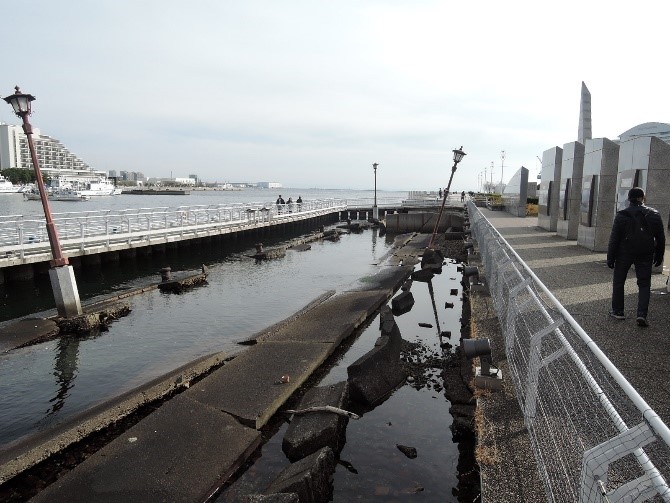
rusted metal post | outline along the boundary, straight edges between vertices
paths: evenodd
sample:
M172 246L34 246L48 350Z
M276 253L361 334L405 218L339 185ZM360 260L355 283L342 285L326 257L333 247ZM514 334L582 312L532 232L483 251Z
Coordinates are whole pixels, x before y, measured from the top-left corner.
M438 231L441 219L446 202L450 189L451 184L458 164L466 154L462 150L463 147L461 145L460 149L453 149L454 157L453 156L454 162L449 180L447 187L444 192L444 195L434 228L428 247L429 249L433 248L436 235Z
M28 114L24 113L22 116L24 134L26 134L37 183L45 216L47 233L49 240L53 258L50 262L51 267L58 267L69 264L67 257L63 256L62 249L60 244L58 232L53 220L45 186L42 177L38 159L36 153L32 136L32 127L28 119Z
M14 94L3 99L12 106L16 115L22 119L24 132L28 141L29 149L46 221L46 228L52 253L51 267L49 273L54 298L59 315L67 318L83 314L73 268L69 264L68 258L63 255L58 234L50 209L49 203L40 168L32 136L33 132L28 117L31 113L31 102L35 100L34 96L22 93L17 85Z

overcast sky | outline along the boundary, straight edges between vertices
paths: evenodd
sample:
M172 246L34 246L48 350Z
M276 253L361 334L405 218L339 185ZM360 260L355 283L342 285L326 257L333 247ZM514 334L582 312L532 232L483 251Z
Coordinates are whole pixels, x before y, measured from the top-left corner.
M543 150L577 140L581 81L585 82L592 94L593 136L614 139L626 130L642 122L670 122L667 74L667 26L670 2L626 1L478 1L254 0L174 1L110 0L25 1L3 8L1 96L12 94L14 85L36 96L31 122L97 169L141 171L152 177L199 175L205 181L278 181L289 187L372 188L374 162L378 162L377 188L391 190L435 190L449 181L453 149L462 146L467 154L454 176L453 190L476 190L483 174L507 181L522 164L537 176ZM2 104L0 122L18 123L9 105ZM501 170L501 150L507 153Z

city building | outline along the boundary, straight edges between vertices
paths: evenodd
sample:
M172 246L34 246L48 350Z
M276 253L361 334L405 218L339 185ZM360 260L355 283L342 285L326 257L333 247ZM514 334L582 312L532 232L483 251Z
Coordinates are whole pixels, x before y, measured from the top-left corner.
M258 182L257 186L261 188L266 188L270 189L275 188L282 188L282 184L278 182Z
M656 137L665 142L670 144L670 124L666 123L652 122L646 122L638 125L620 134L619 139L622 143L636 138L645 137Z
M49 136L41 134L39 129L33 127L33 139L41 170L46 176L55 176L59 170L66 170L70 173L83 174L93 172L91 167L70 151L58 140ZM27 138L21 126L0 123L0 169L21 168L33 170L33 166L29 149ZM106 175L102 172L94 172L96 175Z

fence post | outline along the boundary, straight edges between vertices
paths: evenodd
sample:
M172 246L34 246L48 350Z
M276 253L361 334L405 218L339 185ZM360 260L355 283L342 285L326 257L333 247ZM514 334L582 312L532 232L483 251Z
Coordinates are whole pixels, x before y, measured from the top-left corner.
M19 251L20 257L22 260L25 258L24 239L24 232L23 227L20 223L18 226L18 236L20 249Z
M604 493L604 488L607 481L607 473L609 465L615 461L642 448L656 439L652 431L646 423L641 423L586 451L583 456L580 484L580 503L601 503L605 497L613 503L624 500L624 496L628 496L625 501L644 501L658 493L649 473L644 474L636 479L628 482L611 493ZM637 495L635 499L630 498L631 489Z

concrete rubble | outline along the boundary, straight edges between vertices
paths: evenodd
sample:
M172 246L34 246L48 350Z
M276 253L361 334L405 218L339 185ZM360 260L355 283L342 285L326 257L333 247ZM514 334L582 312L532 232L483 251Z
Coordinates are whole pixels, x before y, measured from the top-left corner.
M403 341L391 308L385 304L397 288L404 284L402 303L405 307L414 303L408 276L425 248L426 236L412 235L401 240L390 262L403 267L385 268L359 290L327 295L297 315L253 338L254 345L223 363L192 385L177 384L181 391L135 425L37 495L35 501L66 500L70 501L151 499L196 500L210 495L249 458L262 441L259 431L339 345L380 308L380 336L371 350L348 367L348 381L307 391L296 409L327 404L346 409L351 400L368 409L384 401L408 377L400 359ZM293 463L278 475L263 494L245 496L250 503L280 503L328 500L332 491L332 479L338 454L342 447L348 418L331 413L318 412L294 417L285 435L282 449ZM427 268L412 277L418 281L430 281L434 272ZM454 413L471 418L470 409L462 408L472 403L454 404ZM339 230L317 234L319 238L339 238Z
M410 291L404 291L392 299L392 311L395 316L400 315L410 311L414 305L415 301L413 295Z
M55 322L63 334L86 334L96 329L104 330L108 325L120 317L127 316L131 311L130 306L126 303L118 303L109 305L98 311L88 312L78 316L67 318L56 318Z
M400 364L400 355L402 344L402 338L398 327L389 308L385 306L381 311L380 319L382 335L378 338L373 349L361 357L348 367L348 380L350 387L350 397L355 401L369 407L373 407L381 402L399 385L406 379L407 375Z
M292 464L282 471L267 490L265 494L280 493L297 493L300 503L316 503L329 501L332 493L332 479L335 468L335 455L329 447L324 447L318 451Z
M338 455L345 443L345 431L349 418L329 412L314 412L302 415L294 415L283 439L282 448L288 459L293 462L306 456L324 447L329 447ZM313 388L306 392L296 409L300 410L316 406L329 405L344 409L348 408L348 387L347 382L341 382L334 385Z
M160 291L166 293L181 293L188 289L207 283L207 273L200 273L198 274L190 274L183 276L179 276L157 284Z

